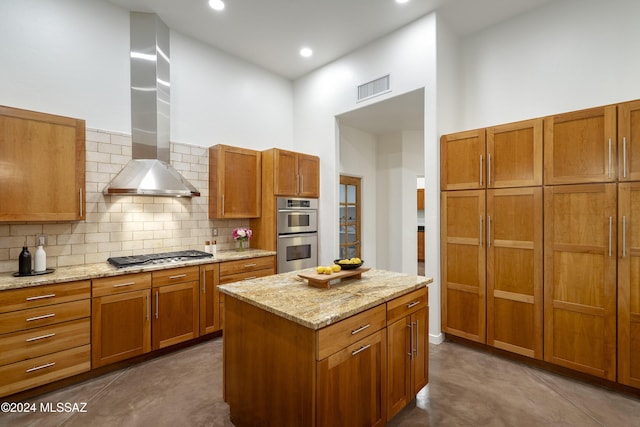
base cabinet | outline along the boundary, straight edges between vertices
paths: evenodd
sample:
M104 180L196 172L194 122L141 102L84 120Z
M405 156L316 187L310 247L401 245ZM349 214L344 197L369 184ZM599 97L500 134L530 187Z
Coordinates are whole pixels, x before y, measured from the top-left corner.
M92 369L143 354L151 351L151 273L141 273L94 280L92 285L93 289L92 308Z
M385 384L387 347L385 330L381 330L322 360L317 363L317 401L316 418L318 427L351 426L383 426L386 422L386 389Z
M199 308L199 322L200 320L199 331L200 335L203 335L214 332L219 331L222 327L221 323L220 294L217 288L219 282L218 278L219 274L219 263L200 266L200 285Z
M199 268L195 266L158 271L152 274L153 294L152 341L152 349L158 349L199 337Z
M2 292L0 303L0 396L5 396L81 373L89 370L91 349L90 334L90 281L79 281L53 285L33 287Z

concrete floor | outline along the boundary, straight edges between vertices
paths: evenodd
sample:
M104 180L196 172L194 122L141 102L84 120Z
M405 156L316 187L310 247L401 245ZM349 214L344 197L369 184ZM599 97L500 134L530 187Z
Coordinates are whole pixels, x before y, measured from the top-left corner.
M624 426L640 425L640 400L621 394L578 382L454 343L430 345L430 383L413 402L390 422L390 426ZM41 403L86 403L85 413L45 413L41 412L16 414L0 413L0 426L75 426L90 427L113 426L121 427L134 426L154 427L171 426L231 426L228 408L221 397L222 339L218 338L183 350L28 400L39 408Z

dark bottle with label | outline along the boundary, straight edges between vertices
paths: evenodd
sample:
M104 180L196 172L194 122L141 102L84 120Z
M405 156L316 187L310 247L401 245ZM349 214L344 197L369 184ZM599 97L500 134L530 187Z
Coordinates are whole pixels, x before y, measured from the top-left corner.
M31 266L32 264L31 255L26 245L24 245L22 251L19 256L19 275L31 275Z

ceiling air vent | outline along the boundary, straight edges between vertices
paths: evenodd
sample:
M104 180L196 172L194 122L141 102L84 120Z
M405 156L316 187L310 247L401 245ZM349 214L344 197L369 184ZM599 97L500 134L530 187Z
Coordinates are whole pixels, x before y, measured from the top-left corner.
M358 102L371 98L390 91L390 75L388 74L386 75L371 81L358 86L357 101Z

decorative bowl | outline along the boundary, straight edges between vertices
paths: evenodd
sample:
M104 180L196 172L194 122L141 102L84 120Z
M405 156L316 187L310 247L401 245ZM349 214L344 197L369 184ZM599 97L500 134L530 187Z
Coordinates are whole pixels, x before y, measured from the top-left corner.
M362 266L364 262L362 259L360 263L345 264L347 263L342 263L338 262L342 260L339 259L336 259L335 258L334 263L340 266L342 270L349 270L356 269Z

